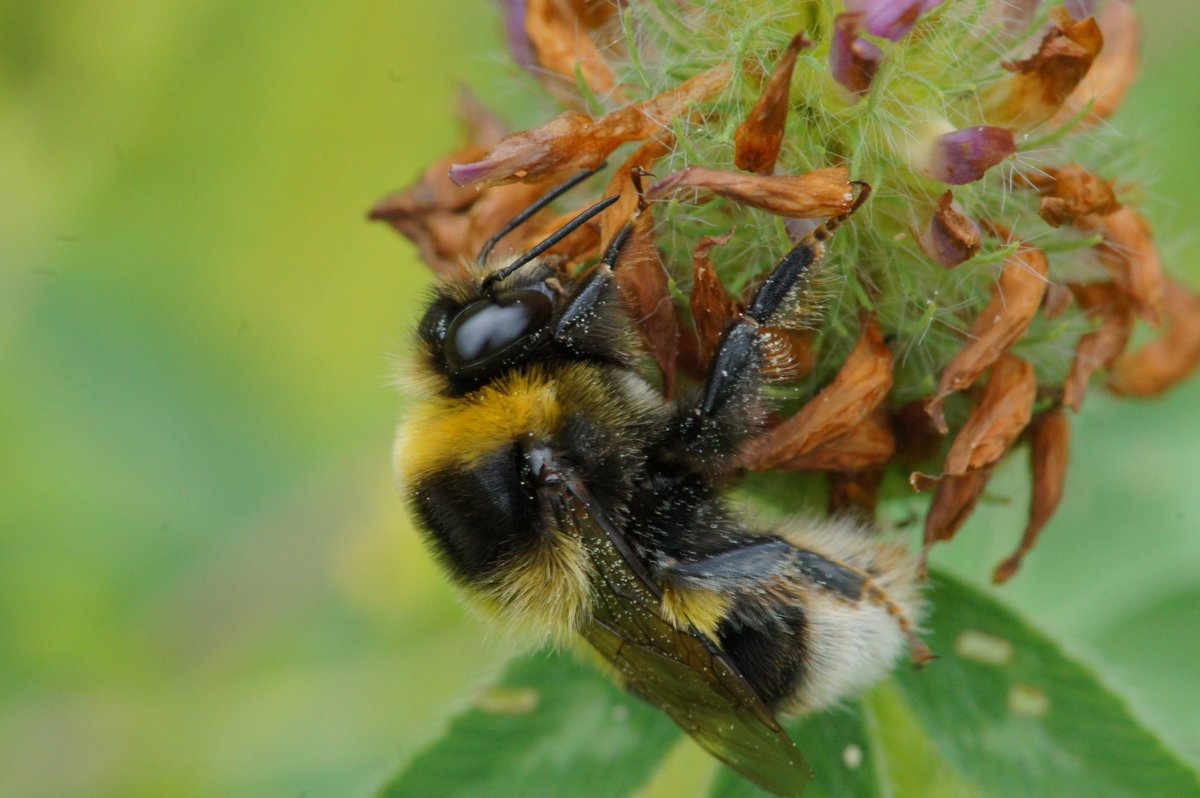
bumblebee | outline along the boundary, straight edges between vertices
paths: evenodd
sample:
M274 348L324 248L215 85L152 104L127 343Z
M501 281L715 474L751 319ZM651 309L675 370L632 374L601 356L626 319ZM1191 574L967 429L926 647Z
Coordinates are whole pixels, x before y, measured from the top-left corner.
M767 790L792 795L808 777L804 760L775 717L826 707L884 677L910 642L916 655L925 652L912 631L922 609L908 555L851 520L794 520L768 531L740 518L723 497L721 487L742 445L760 429L769 407L763 390L770 352L763 328L782 317L821 263L825 241L849 214L829 220L794 246L761 282L747 308L723 333L705 384L676 401L667 401L638 370L643 359L613 277L634 228L631 220L611 241L598 265L579 280L567 276L545 252L618 199L599 201L544 241L516 257L492 257L501 238L591 173L584 173L546 194L483 245L471 279L441 282L417 329L419 377L428 396L411 410L396 440L396 465L403 489L432 553L469 600L512 627L532 625L557 640L582 638L607 661L625 688L665 711L704 748Z

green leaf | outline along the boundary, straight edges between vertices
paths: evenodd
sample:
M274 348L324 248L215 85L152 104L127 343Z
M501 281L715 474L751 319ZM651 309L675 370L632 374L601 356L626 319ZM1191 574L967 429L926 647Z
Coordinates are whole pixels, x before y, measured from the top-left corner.
M859 701L785 724L812 767L814 778L805 795L865 798L996 798L1052 796L1200 798L1200 784L1195 773L1145 728L1098 678L1006 608L968 586L939 574L928 586L933 612L925 639L941 657L921 672L902 665L895 677ZM542 795L627 796L645 782L681 734L662 713L621 693L596 671L564 656L517 659L497 688L452 723L446 737L419 756L381 797ZM714 798L748 798L769 795L730 770L720 768L710 794Z
M996 602L942 575L931 583L929 594L935 609L926 639L941 658L923 671L901 669L895 677L906 705L949 768L985 796L1059 797L1066 795L1103 797L1200 796L1200 778L1131 715L1123 701L1106 688L1090 670L1067 657L1061 649Z
M531 795L627 796L648 779L682 733L663 713L623 693L595 670L566 656L537 655L514 660L497 686L483 695L473 708L454 720L444 737L414 759L406 770L379 793L381 798L438 798Z

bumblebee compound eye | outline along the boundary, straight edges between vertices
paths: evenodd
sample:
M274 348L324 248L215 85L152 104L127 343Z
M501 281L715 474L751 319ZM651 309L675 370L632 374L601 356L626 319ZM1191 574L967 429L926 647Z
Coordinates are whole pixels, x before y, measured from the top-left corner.
M553 312L551 300L543 293L532 290L510 292L472 303L461 310L449 325L445 341L445 361L452 371L459 371L493 363L500 363L519 355L548 330L548 322Z

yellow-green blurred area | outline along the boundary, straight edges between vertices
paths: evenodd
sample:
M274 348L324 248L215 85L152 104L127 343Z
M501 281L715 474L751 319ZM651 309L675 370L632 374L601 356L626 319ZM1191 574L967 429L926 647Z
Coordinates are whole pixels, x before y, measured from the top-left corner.
M455 140L454 97L459 82L471 81L518 119L542 110L510 106L523 84L502 62L497 12L489 2L233 2L229 0L3 0L0 13L0 793L6 796L366 796L439 729L505 655L501 641L465 613L421 549L392 486L389 449L402 402L388 382L429 278L406 241L362 218L371 201L410 180ZM1067 500L1019 578L999 593L1119 686L1141 715L1193 760L1200 756L1200 489L1200 384L1192 383L1157 404L1120 403L1094 393L1078 421ZM1193 0L1137 4L1146 22L1145 72L1117 123L1147 135L1149 207L1173 270L1200 284L1194 232L1200 175L1200 21ZM987 506L935 560L980 583L1020 533L1027 487L1019 457L1002 472ZM687 750L674 768L691 785L705 760Z

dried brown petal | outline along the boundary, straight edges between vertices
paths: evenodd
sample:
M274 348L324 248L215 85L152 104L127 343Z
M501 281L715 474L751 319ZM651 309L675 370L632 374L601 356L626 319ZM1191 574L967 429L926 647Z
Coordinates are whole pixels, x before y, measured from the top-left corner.
M1003 354L993 366L986 387L963 427L957 435L947 456L945 467L945 474L959 475L997 463L1012 446L1030 421L1034 401L1036 397L1036 380L1033 367L1027 362L1010 354Z
M517 184L492 188L481 193L479 200L467 211L470 222L467 250L470 255L476 253L489 238L515 216L530 205L548 189L548 185ZM515 231L512 241L520 241L542 225L549 214L538 214Z
M889 424L884 408L879 407L845 434L793 459L783 462L773 467L778 470L791 470L856 472L882 466L890 460L896 449L896 440Z
M853 205L854 199L847 166L818 169L799 176L775 176L749 175L738 172L717 170L699 167L690 167L674 173L653 185L649 192L652 197L663 197L684 188L695 188L708 190L741 203L791 217L828 217L848 212Z
M884 475L883 469L850 473L834 472L830 474L830 487L829 512L831 516L844 515L856 515L869 523L874 521L879 489Z
M1042 197L1038 214L1051 226L1058 227L1073 223L1079 218L1089 214L1105 215L1113 213L1121 207L1116 198L1111 181L1106 181L1090 173L1078 164L1072 163L1060 168L1046 170L1047 179L1039 180Z
M923 544L919 560L918 569L922 578L927 578L927 560L929 551L935 543L951 540L973 511L984 491L992 473L991 467L958 476L948 476L939 482L926 517Z
M723 89L730 79L729 66L720 66L697 75L672 89L644 102L631 105L596 119L578 112L568 111L540 127L507 135L483 160L457 164L450 170L451 178L460 185L476 184L495 185L521 180L532 181L568 170L579 170L597 167L621 144L631 141L640 141L668 132L671 120L685 113L691 103L709 98Z
M962 211L954 201L952 192L948 190L939 198L939 208L932 216L928 225L918 238L920 245L925 253L944 267L951 268L957 266L976 255L981 247L981 237L979 227L968 217Z
M992 580L997 584L1007 582L1018 570L1025 554L1033 547L1042 529L1056 510L1062 498L1069 459L1070 431L1066 413L1059 407L1038 415L1030 427L1030 463L1032 474L1032 489L1028 524L1017 550L996 567Z
M735 318L738 312L737 305L727 291L720 279L709 256L712 248L726 243L732 238L733 230L722 236L707 236L701 239L693 251L693 284L690 299L691 312L694 319L699 348L699 357L703 369L707 370L721 337L729 323Z
M1050 12L1055 23L1045 35L1037 53L1025 60L1004 64L1014 75L991 91L985 99L987 118L993 123L1029 127L1048 120L1057 112L1083 79L1103 45L1104 39L1098 24L1092 16L1078 22L1061 6Z
M591 29L601 20L585 17L585 3L568 0L524 0L524 32L534 52L537 64L545 70L556 74L566 80L558 81L560 87L567 89L567 98L575 94L577 70L590 90L596 94L620 97L614 74L589 34ZM605 4L606 8L615 11L617 6Z
M739 169L767 174L773 171L782 143L789 105L790 84L798 52L803 48L811 47L812 43L804 33L798 33L791 41L779 59L767 80L758 101L735 131L735 163Z
M584 224L558 243L546 251L546 255L557 255L569 262L579 262L599 255L602 238L600 221L594 218ZM559 215L540 225L525 236L523 249L527 250L539 243L577 217L585 209L581 207ZM513 186L504 186L497 189L510 188Z
M865 94L869 89L884 57L882 50L876 44L860 36L865 19L865 13L842 13L835 16L829 58L831 74L837 82L854 94Z
M1108 387L1118 395L1151 396L1167 390L1189 375L1200 363L1200 296L1173 280L1168 280L1163 305L1166 321L1165 329L1158 339L1116 361L1109 378Z
M1055 118L1056 123L1065 123L1092 103L1085 124L1092 124L1107 118L1118 109L1138 73L1139 57L1140 25L1131 3L1126 0L1110 0L1099 17L1099 25L1104 38L1104 46L1081 83L1069 96Z
M1080 408L1092 376L1098 370L1109 367L1124 351L1128 343L1135 320L1134 309L1127 295L1111 283L1091 283L1071 286L1078 303L1087 311L1090 318L1099 324L1098 328L1081 336L1076 346L1074 357L1063 385L1063 404L1077 412Z
M1042 301L1046 289L1049 265L1045 255L1039 250L1023 246L1006 261L987 305L976 319L971 330L971 338L942 371L937 393L926 403L926 411L943 434L948 431L942 407L945 398L953 393L967 388L1013 344L1024 334Z
M852 431L883 401L893 384L892 355L884 340L877 321L871 319L866 322L860 339L833 381L823 389L794 415L764 435L752 441L743 453L742 465L757 470L767 470L795 460L819 447Z
M437 274L457 279L465 277L467 272L462 259L472 259L476 253L469 238L471 223L466 214L483 196L478 190L458 186L449 179L448 170L455 161L479 157L503 136L503 123L468 90L460 93L460 114L467 130L469 143L430 166L413 186L389 196L375 205L369 212L369 218L386 222L417 245L423 261Z
M1079 224L1082 228L1101 232L1105 241L1095 248L1101 260L1112 276L1115 283L1131 297L1142 317L1155 326L1161 321L1164 277L1162 265L1150 226L1143 216L1132 207L1122 207L1119 211L1101 217L1091 216L1080 219Z
M654 239L654 222L651 208L647 208L636 218L633 235L623 251L615 275L627 308L644 345L659 366L663 379L664 393L669 397L673 395L678 354L678 325L671 297L667 275Z
M897 409L892 416L891 425L897 437L897 445L896 460L906 467L914 467L940 453L942 437L925 411L922 401L916 400L908 403Z

